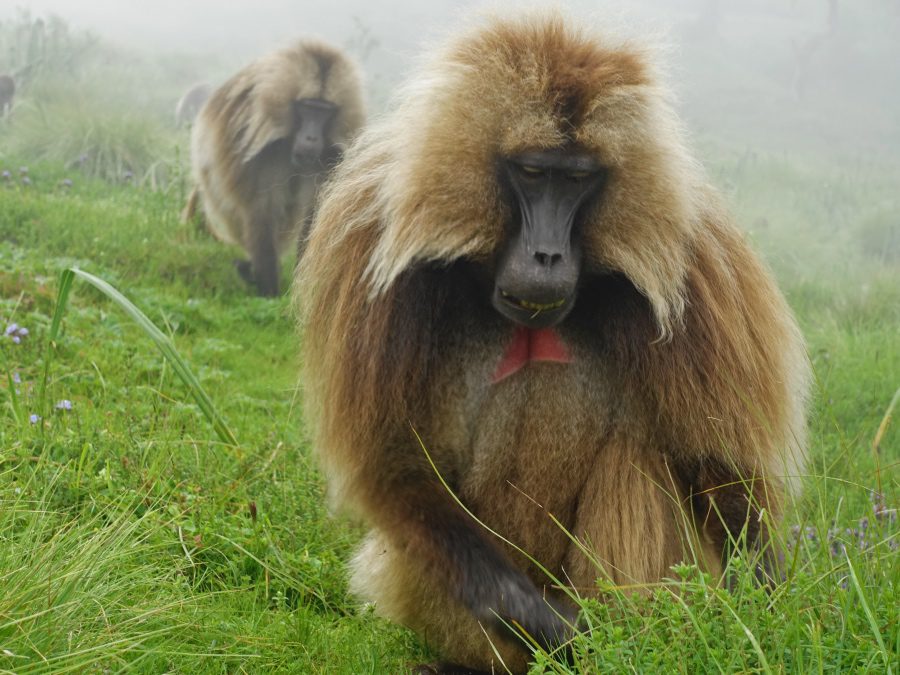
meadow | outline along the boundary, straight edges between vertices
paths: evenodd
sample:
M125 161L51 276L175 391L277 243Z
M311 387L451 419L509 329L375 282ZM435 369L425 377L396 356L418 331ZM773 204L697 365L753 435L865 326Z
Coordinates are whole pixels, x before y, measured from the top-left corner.
M110 109L82 91L79 107L40 92L55 91L50 70L0 128L0 512L0 672L398 673L433 656L412 633L383 621L348 596L344 566L362 530L328 513L323 483L305 438L297 390L298 346L288 299L257 299L233 271L237 253L177 218L187 190L184 132L168 129L159 116ZM639 598L599 579L600 600L583 600L585 632L574 639L571 665L538 654L533 672L897 672L900 649L900 430L890 420L900 412L900 227L897 196L900 167L858 157L847 161L748 150L745 146L703 138L701 154L749 237L773 269L805 333L816 379L810 413L810 460L802 497L790 505L784 531L786 580L771 592L755 586L737 558L738 586L727 592L688 564L672 569L672 581ZM100 290L76 277L65 307L57 306L62 271L83 269L119 289L165 334L192 370L236 441L216 431L177 372L138 323Z

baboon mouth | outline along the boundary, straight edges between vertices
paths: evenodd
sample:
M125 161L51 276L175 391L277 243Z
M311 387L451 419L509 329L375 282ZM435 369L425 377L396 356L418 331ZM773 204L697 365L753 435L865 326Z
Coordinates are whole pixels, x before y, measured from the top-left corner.
M551 311L562 308L566 303L568 299L564 298L547 303L537 303L519 298L501 289L500 293L503 299L510 304L520 309L536 312L542 312Z
M311 170L318 169L322 164L320 155L293 155L291 159L293 164L297 167L302 169Z

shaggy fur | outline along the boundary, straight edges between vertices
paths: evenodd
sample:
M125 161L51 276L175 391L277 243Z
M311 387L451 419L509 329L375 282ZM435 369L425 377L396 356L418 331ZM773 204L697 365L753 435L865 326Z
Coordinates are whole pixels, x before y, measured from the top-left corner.
M221 241L242 245L256 268L259 259L262 263L256 273L273 275L277 290L277 272L267 268L277 265L277 258L307 236L319 186L324 177L321 172L303 175L291 162L289 137L294 132L293 101L306 98L319 98L335 103L339 109L330 129L329 142L340 151L346 146L364 123L364 107L358 70L341 51L324 43L304 40L289 48L270 53L247 66L214 91L198 115L192 133L192 163L197 192L191 195L184 216L189 219L196 205L199 192L211 231Z
M515 673L526 668L527 652L471 610L486 589L472 572L507 563L522 571L561 608L566 603L536 566L480 529L448 496L412 430L419 433L433 463L465 505L484 523L533 555L558 578L590 596L598 575L637 589L667 577L671 565L687 558L718 574L734 540L743 536L759 549L767 545L766 523L778 523L785 496L803 469L808 366L802 338L770 275L735 228L683 144L679 126L643 52L577 28L552 13L515 20L496 19L450 42L403 90L396 110L354 144L326 191L294 290L301 321L307 420L335 502L363 519L372 530L352 564L352 588L384 615L412 627L451 661L473 668L498 668L498 654ZM524 150L555 148L569 144L590 150L610 171L604 195L580 225L587 256L576 307L557 329L574 357L571 364L534 363L496 385L490 379L514 330L491 306L485 286L513 216L498 183L498 159ZM551 514L581 542L578 546L550 519Z
M194 120L205 102L212 93L212 86L206 83L199 83L194 85L184 93L177 103L175 111L175 120L176 126L181 127L191 124Z
M6 75L0 75L0 116L5 116L11 109L16 89L15 85L15 81L12 76Z

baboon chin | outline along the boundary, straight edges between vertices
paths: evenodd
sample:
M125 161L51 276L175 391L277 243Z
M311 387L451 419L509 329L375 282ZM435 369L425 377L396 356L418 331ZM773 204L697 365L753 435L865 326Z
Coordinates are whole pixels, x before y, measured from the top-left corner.
M553 12L490 21L452 40L407 84L397 108L350 147L323 194L302 267L296 270L294 292L303 338L305 414L335 502L366 523L369 533L351 564L351 589L380 613L415 630L448 661L431 672L525 670L532 648L564 651L575 628L576 608L556 580L590 596L598 577L639 590L670 577L672 564L694 562L724 582L728 558L739 552L754 558L761 582L778 578L771 535L803 469L809 368L800 334L770 275L744 240L683 143L677 121L643 51L570 24Z
M192 131L192 167L196 185L182 216L189 220L201 200L207 226L218 239L243 246L250 259L236 261L236 271L265 297L279 294L279 260L285 251L296 248L299 258L307 239L320 186L340 158L343 149L363 125L364 113L359 75L347 56L337 49L323 43L307 40L267 55L245 67L210 95L196 118Z

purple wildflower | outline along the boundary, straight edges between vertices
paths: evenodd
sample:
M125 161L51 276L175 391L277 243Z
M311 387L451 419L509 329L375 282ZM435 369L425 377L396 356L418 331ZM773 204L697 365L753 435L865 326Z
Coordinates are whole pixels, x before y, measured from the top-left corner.
M3 180L7 181L11 180L11 174L9 170L5 170L1 173L0 174L0 178L1 176Z
M29 416L29 420L32 425L37 424L41 419L41 417L35 413L33 413Z
M73 184L72 180L68 178L61 180L61 185L65 188L71 188Z
M24 176L28 174L29 170L27 166L20 166L19 171L20 175Z
M873 507L873 513L877 521L891 523L895 522L897 515L897 509L893 508L888 508L883 494L873 491L869 494Z
M28 186L32 184L32 182L30 178L26 175L27 176L22 177L21 182L23 185Z
M19 344L22 338L27 337L29 333L28 329L20 326L16 323L10 323L5 330L5 336L9 337L15 344Z
M12 378L13 382L17 384L21 384L21 378L18 372L14 372Z
M63 399L56 403L55 407L56 409L69 411L72 410L73 405L71 401L67 399Z
M129 181L133 180L133 172L129 170L126 170L123 174L124 180Z

